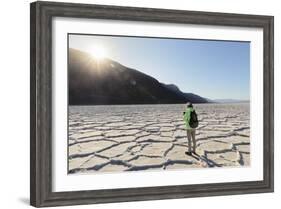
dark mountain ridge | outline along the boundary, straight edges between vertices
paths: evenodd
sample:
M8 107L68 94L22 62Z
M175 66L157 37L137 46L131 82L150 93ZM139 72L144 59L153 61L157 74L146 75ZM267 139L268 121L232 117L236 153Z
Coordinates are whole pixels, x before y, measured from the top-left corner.
M183 93L176 85L172 84L167 85L159 82L159 81L152 77L134 69L128 68L115 61L108 59L97 60L87 53L74 49L69 49L69 67L68 71L69 93L69 105L93 105L116 104L171 104L191 102L194 103L208 103L207 99L191 93Z

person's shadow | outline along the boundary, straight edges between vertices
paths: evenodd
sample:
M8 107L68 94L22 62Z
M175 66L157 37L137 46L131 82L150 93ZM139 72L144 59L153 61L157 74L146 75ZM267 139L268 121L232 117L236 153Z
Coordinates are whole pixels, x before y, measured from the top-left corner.
M192 154L191 156L197 160L199 161L203 161L203 162L207 163L208 167L220 167L222 166L218 164L214 161L207 158L203 155L199 155L198 153L192 153Z

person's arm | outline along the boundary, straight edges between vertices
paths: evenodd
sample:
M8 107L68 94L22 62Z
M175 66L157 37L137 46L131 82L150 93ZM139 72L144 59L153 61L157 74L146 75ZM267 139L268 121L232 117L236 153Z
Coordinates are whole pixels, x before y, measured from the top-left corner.
M192 114L190 114L191 112L189 108L186 112L187 123L189 124L190 119L190 115Z
M185 112L184 116L184 120L186 124L187 127L191 127L189 126L190 116L190 111L188 108Z

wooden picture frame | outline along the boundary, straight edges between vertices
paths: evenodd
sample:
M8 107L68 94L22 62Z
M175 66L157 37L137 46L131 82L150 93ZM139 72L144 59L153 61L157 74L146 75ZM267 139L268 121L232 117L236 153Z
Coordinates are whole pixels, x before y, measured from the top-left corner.
M274 151L273 147L274 129L274 93L273 89L274 85L273 58L273 16L268 16L204 12L125 7L82 4L47 2L39 2L31 3L30 18L30 86L30 112L30 203L35 207L101 203L128 201L136 201L177 198L198 197L221 195L227 195L270 192L274 192ZM264 87L263 96L264 100L263 149L264 158L263 165L263 181L248 181L242 182L220 183L163 186L119 189L110 189L64 192L52 192L52 185L53 181L52 174L52 96L54 90L52 86L52 19L56 17L75 18L86 18L114 20L124 20L148 22L176 23L185 24L221 26L232 26L254 28L263 28L263 71Z

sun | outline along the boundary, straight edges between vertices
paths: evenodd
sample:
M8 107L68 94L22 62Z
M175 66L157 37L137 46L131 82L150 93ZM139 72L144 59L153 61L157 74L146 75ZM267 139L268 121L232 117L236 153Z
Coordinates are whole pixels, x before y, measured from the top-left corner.
M91 55L95 58L99 60L103 59L107 56L107 52L104 46L100 45L96 45L92 47L91 51Z

